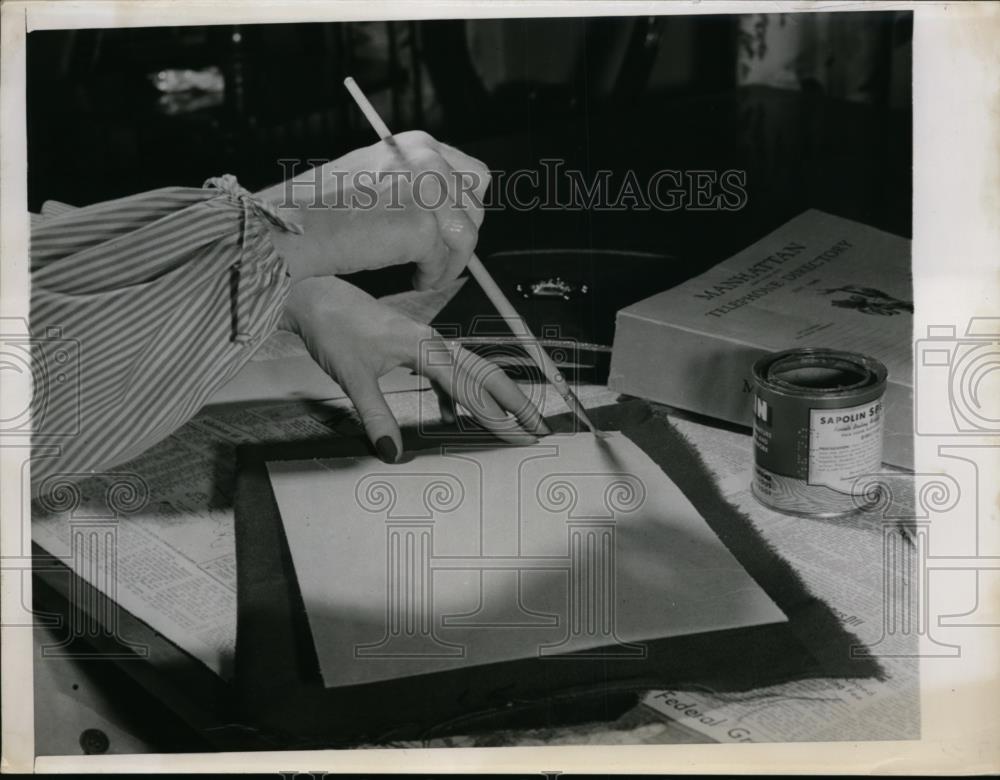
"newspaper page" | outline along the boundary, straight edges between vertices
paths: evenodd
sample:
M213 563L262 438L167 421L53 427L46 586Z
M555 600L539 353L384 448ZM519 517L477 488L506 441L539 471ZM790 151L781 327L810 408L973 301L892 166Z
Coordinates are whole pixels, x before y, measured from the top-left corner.
M671 415L670 422L696 443L706 463L717 476L723 495L750 518L759 532L797 571L810 591L828 604L844 626L871 650L886 673L886 679L814 679L781 684L744 693L666 690L649 692L643 703L660 713L719 742L775 742L840 740L919 739L919 687L915 637L910 653L898 646L891 647L892 658L879 653L884 624L882 527L879 519L864 514L844 519L814 519L784 515L765 508L751 494L752 441L749 436ZM896 501L909 501L905 491L897 491ZM906 516L905 509L892 514Z
M109 555L96 550L73 548L74 531L93 523L93 518L110 515L105 494L113 478L98 476L79 483L80 503L70 511L50 511L41 500L33 504L32 539L49 553L63 559L78 574L123 607L227 680L231 675L236 633L236 571L233 508L235 449L239 443L327 437L350 420L350 401L341 400L305 409L300 403L250 408L224 407L202 414L138 458L114 470L117 474L137 476L148 498L137 512L121 516L113 525L115 552Z

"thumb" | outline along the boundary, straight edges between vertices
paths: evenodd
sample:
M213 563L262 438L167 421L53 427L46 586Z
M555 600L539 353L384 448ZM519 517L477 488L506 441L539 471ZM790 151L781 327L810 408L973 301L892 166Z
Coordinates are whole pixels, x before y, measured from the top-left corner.
M380 458L387 463L394 463L402 453L401 434L396 420L386 402L378 384L378 379L371 373L363 370L341 378L343 388L353 403L368 436Z

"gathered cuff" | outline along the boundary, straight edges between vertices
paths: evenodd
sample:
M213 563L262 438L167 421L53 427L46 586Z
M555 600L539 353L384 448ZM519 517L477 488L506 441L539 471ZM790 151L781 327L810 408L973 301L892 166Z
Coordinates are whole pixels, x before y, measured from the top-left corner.
M288 232L299 234L303 232L302 227L295 222L279 215L274 206L256 197L238 183L236 177L231 174L208 178L203 185L204 188L215 188L239 200L245 210L245 215L253 214L261 217ZM246 220L243 227L246 231Z

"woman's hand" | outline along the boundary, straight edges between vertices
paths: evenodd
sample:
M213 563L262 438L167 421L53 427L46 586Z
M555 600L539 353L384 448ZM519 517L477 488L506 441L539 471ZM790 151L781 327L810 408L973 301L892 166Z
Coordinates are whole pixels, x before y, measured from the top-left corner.
M273 230L275 247L287 262L294 281L310 276L344 274L412 262L417 264L414 285L417 289L436 288L456 278L467 265L478 240L478 231L483 219L482 199L490 177L485 164L421 132L407 132L355 151L258 194L276 207L279 213L304 227L302 236Z
M378 378L397 366L410 367L428 378L471 414L485 428L514 445L534 443L536 434L549 433L538 411L502 369L456 345L446 343L431 327L417 322L384 305L351 284L332 276L295 283L289 296L283 326L301 335L312 357L349 395L380 458L393 463L402 451L401 431L379 388Z

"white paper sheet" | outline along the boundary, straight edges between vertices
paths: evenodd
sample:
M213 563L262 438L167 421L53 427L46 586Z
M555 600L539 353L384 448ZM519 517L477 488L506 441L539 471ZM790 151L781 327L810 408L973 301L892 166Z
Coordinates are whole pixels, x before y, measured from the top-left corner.
M676 486L631 440L614 432L603 444L589 434L551 436L530 447L428 449L404 463L388 465L369 457L268 463L269 468L326 686L333 687L534 656L598 650L636 658L644 657L646 640L784 621L785 616L733 557Z

